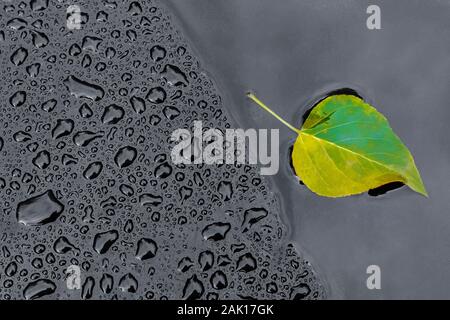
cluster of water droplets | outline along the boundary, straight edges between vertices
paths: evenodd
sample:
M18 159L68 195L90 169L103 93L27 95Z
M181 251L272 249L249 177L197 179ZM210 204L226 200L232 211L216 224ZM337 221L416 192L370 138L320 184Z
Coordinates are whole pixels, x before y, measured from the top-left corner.
M324 297L324 290L308 262L299 257L292 246L284 244L285 229L280 220L277 200L258 173L258 168L246 165L174 165L169 157L173 144L169 136L176 128L190 128L194 120L202 120L205 127L224 129L231 126L214 85L202 70L164 8L155 1L101 0L76 1L82 10L80 30L68 30L66 8L72 4L65 0L25 0L1 3L0 20L1 95L0 140L1 175L0 180L0 299L26 298L95 299L227 299L236 298L311 299ZM80 266L82 287L79 291L66 288L66 271L70 265Z

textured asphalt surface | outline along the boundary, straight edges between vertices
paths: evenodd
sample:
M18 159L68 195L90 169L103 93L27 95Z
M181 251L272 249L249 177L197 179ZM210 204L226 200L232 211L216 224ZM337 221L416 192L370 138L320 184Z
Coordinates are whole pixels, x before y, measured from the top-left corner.
M203 64L221 90L225 107L230 110L236 124L244 128L280 128L284 160L279 174L271 179L272 187L277 191L283 207L283 220L290 229L290 239L307 253L329 287L331 298L366 298L370 299L415 298L450 298L449 262L450 242L450 147L447 122L450 118L450 41L450 1L398 1L316 0L312 1L288 0L277 2L269 0L229 0L225 1L189 0L169 0L169 5L200 57ZM317 197L298 183L289 166L288 150L295 138L289 130L248 101L244 95L247 90L252 90L275 111L293 123L300 125L302 114L323 94L342 87L353 88L388 118L392 127L413 154L429 194L429 198L423 197L404 187L377 198L364 195L335 200ZM366 286L366 268L373 264L381 267L381 290L368 290ZM381 9L381 30L367 30L366 25L368 4L378 4Z

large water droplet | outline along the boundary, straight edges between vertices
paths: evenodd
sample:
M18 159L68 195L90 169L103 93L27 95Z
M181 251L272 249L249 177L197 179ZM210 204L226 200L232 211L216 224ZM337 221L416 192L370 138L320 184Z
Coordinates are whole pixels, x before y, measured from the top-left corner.
M64 208L63 204L56 198L52 190L49 190L39 195L19 203L17 209L17 218L18 222L27 225L40 225L52 222L56 220L62 212Z
M118 238L118 231L114 230L110 230L105 232L99 233L95 235L94 240L93 247L95 251L99 254L103 254L107 252L110 248L116 241Z
M30 6L33 11L40 11L45 10L48 6L48 4L49 0L31 0L30 2Z
M244 219L242 224L243 228L243 232L247 232L252 226L253 225L264 218L268 215L268 211L266 209L262 208L251 208L253 209L249 209L244 212Z
M128 167L129 166L133 163L137 156L137 150L133 147L129 146L125 146L125 147L120 148L117 152L114 158L115 164L120 168Z
M93 141L97 138L99 138L103 136L103 132L102 132L80 131L82 132L78 132L74 135L73 140L76 145L80 147L85 147L87 146Z
M90 164L87 167L83 173L83 175L86 179L91 180L97 178L100 174L103 168L103 164L101 162L97 161Z
M9 100L10 104L14 107L19 107L25 103L26 99L26 92L24 91L18 91L12 95Z
M155 62L157 62L165 58L166 54L166 51L162 46L156 45L150 49L150 53L151 59Z
M137 291L138 287L138 283L136 279L131 273L128 273L122 277L119 281L119 287L123 292L127 292L134 293Z
M28 56L28 51L24 48L20 47L22 48L19 48L11 55L10 60L14 65L18 66L22 65Z
M161 87L155 87L150 89L146 97L146 99L153 103L159 104L164 102L166 98L166 94L165 90Z
M62 236L58 238L54 243L53 249L54 249L56 253L60 254L64 254L73 250L77 256L80 250L73 245L65 236Z
M57 139L71 134L73 130L74 126L74 121L69 119L58 119L56 125L52 132L52 137L53 139Z
M115 124L119 122L124 116L125 113L123 108L119 106L115 105L110 105L105 108L101 120L104 124Z
M257 268L257 264L256 260L251 253L245 253L238 258L236 270L238 271L242 271L247 273L256 269Z
M217 241L225 239L226 235L232 226L228 223L217 222L215 223L210 224L203 229L202 234L203 238L206 240L212 240Z
M187 280L183 289L183 299L191 300L198 299L202 296L204 292L204 288L203 283L199 280L195 274L192 277Z
M37 167L41 169L46 169L50 164L50 155L48 151L44 150L38 152L36 156L32 159L32 163Z
M153 206L155 207L161 204L163 200L161 196L157 196L152 194L146 193L148 194L142 194L139 198L140 204L143 206Z
M156 255L157 251L157 246L156 242L151 239L145 238L143 238L138 241L137 246L135 257L140 260L146 260L152 258Z
M71 94L78 98L86 98L95 101L102 99L104 95L104 90L100 86L80 80L74 76L70 76L64 80L64 84Z
M185 87L189 83L187 79L185 74L176 66L169 64L167 64L164 68L161 74L164 79L166 80L169 85L174 86L180 86Z
M55 292L56 288L56 287L55 283L49 280L45 279L39 279L28 284L24 290L23 295L27 300L32 300L40 298L51 294Z

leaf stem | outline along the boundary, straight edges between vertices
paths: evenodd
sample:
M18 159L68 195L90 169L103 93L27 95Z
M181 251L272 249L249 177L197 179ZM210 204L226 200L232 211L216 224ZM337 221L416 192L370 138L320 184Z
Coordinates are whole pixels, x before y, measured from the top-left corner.
M253 93L249 92L247 93L247 97L254 101L254 102L268 112L285 125L290 129L298 134L300 134L300 130L296 128L283 119L273 111L255 96Z

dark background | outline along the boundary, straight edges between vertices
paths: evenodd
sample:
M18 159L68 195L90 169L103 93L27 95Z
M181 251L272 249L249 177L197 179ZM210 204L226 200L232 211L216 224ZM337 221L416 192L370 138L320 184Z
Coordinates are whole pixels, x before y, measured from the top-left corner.
M203 68L211 72L237 125L244 128L280 128L282 161L279 174L270 178L283 204L284 220L290 229L290 239L309 254L314 265L328 283L331 298L366 298L370 299L415 298L450 298L450 289L448 277L450 217L449 207L450 150L446 123L449 117L450 41L450 1L372 1L340 0L336 1L262 0L169 0L169 5L203 62ZM302 113L322 94L341 87L352 87L388 118L393 129L412 152L430 197L425 198L405 187L379 197L370 197L366 194L342 199L319 198L298 183L289 166L288 149L295 139L292 132L246 99L245 92L251 89L278 114L300 127ZM381 290L367 290L366 285L366 267L372 264L381 266ZM366 25L368 4L378 4L381 9L381 30L367 30Z

